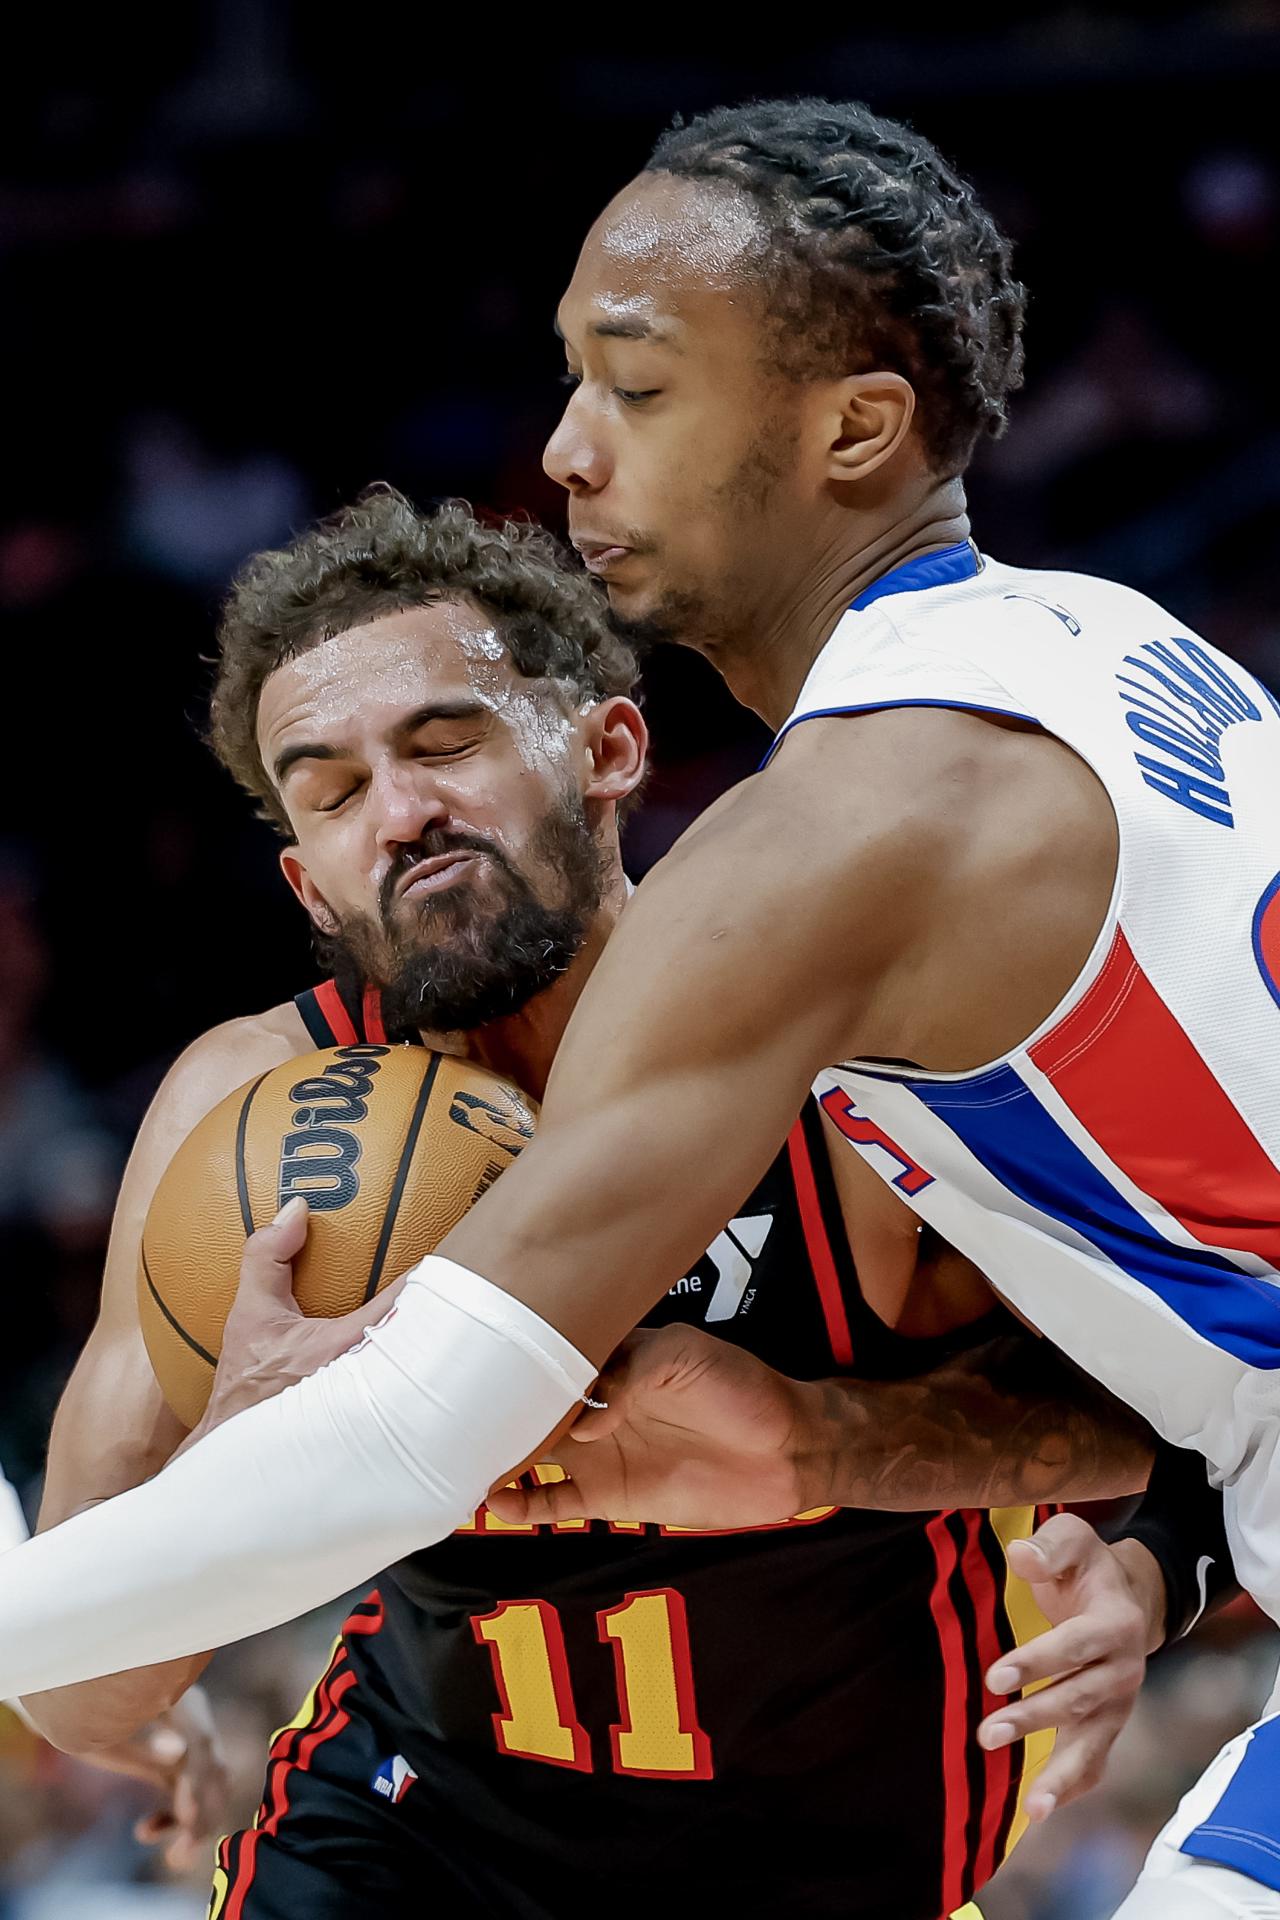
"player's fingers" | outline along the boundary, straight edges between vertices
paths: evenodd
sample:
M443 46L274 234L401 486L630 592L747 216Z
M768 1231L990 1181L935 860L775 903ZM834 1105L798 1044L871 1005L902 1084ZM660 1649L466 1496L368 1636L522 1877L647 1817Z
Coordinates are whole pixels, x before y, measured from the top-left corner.
M1110 1665L1116 1685L1132 1679L1135 1686L1140 1683L1144 1664L1140 1630L1141 1622L1137 1609L1116 1596L1107 1605L1070 1618L998 1659L986 1673L987 1686L995 1694L1011 1694L1037 1681L1058 1678L1099 1662Z
M158 1844L175 1831L176 1823L171 1813L166 1809L158 1809L136 1821L133 1830L134 1837L140 1844L150 1846Z
M579 1442L593 1442L615 1433L627 1417L633 1377L629 1356L621 1352L602 1371L588 1391L588 1403L568 1431L570 1437Z
M178 1873L189 1872L205 1863L208 1852L207 1835L178 1832L165 1850L164 1859L171 1871Z
M599 1516L589 1511L577 1486L571 1480L531 1488L519 1487L504 1487L495 1489L488 1495L487 1504L496 1517L509 1524L550 1524Z
M270 1223L259 1229L247 1240L241 1262L239 1298L245 1295L269 1298L279 1304L294 1307L292 1291L292 1262L304 1246L308 1224L308 1211L305 1199L296 1195L280 1211Z
M1076 1577L1088 1567L1110 1559L1105 1544L1092 1526L1077 1515L1064 1513L1050 1517L1029 1539L1012 1542L1010 1546L1010 1565L1019 1577L1032 1583Z
M1076 1726L1096 1716L1125 1716L1136 1688L1113 1677L1111 1662L1103 1662L1074 1673L1017 1701L1000 1706L981 1723L978 1732L979 1744L990 1751L1040 1730Z
M1125 1713L1096 1716L1084 1725L1059 1736L1053 1752L1028 1794L1025 1809L1033 1822L1042 1821L1057 1807L1067 1804L1091 1790L1101 1780L1111 1748L1125 1721Z
M616 1431L626 1417L628 1406L638 1383L650 1375L661 1358L651 1335L666 1330L640 1330L623 1341L601 1371L589 1392L589 1400L594 1404L586 1408L569 1430L570 1436L580 1442L596 1441Z

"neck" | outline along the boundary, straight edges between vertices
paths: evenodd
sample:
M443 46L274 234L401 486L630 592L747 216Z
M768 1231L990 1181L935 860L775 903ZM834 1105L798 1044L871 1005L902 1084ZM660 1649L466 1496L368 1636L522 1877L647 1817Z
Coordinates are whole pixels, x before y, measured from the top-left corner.
M629 896L620 865L602 902L591 921L582 947L564 974L515 1013L465 1033L445 1035L422 1032L425 1045L472 1059L519 1086L524 1092L541 1102L558 1047L572 1012Z
M969 538L970 529L962 481L927 479L905 502L899 493L890 517L879 516L858 526L851 543L848 514L841 512L832 524L832 536L810 559L803 576L784 583L774 604L755 608L750 631L730 637L707 651L737 700L755 710L775 730L784 725L812 665L854 599L894 567Z

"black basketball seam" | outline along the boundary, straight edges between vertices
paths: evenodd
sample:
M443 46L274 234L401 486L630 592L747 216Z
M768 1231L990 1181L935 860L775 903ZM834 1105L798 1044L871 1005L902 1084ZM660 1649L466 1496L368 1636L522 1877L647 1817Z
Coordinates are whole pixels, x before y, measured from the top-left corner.
M417 1141L424 1121L441 1057L435 1053L424 1076L406 1134L392 1189L389 1196L363 1299L366 1304L373 1298L377 1290Z
M235 1168L237 1193L245 1235L250 1236L256 1231L248 1194L244 1154L249 1111L257 1091L268 1074L264 1073L257 1078L249 1088L243 1101L237 1123L235 1147Z
M212 1368L216 1369L217 1361L178 1321L159 1293L150 1274L145 1252L145 1246L140 1246L142 1271L152 1298L166 1321L188 1347Z

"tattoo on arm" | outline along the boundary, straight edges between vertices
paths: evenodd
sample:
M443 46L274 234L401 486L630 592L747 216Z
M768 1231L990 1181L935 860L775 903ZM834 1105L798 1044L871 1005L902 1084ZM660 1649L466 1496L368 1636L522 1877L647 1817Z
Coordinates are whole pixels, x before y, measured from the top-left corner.
M1047 1343L1018 1329L956 1355L929 1374L904 1380L872 1381L838 1378L815 1384L815 1418L808 1427L801 1474L816 1496L812 1503L915 1512L950 1505L989 1507L1115 1498L1139 1492L1146 1483L1153 1455L1153 1435L1141 1419Z

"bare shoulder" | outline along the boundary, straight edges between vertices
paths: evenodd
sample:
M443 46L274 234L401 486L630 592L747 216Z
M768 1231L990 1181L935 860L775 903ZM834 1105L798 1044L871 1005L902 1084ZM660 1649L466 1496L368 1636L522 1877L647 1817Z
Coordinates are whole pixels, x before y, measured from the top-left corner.
M117 1199L105 1269L99 1322L76 1372L81 1385L95 1377L99 1363L109 1369L119 1395L124 1396L123 1380L131 1380L142 1404L156 1409L154 1384L138 1327L135 1284L138 1249L147 1212L165 1169L187 1136L221 1101L247 1081L312 1048L312 1043L295 1008L289 1003L261 1013L224 1022L200 1035L176 1060L153 1098L133 1147Z
M161 1124L173 1144L224 1098L252 1078L313 1049L313 1043L293 1003L283 1003L258 1014L233 1018L206 1031L188 1046L171 1067L154 1099L147 1121Z

